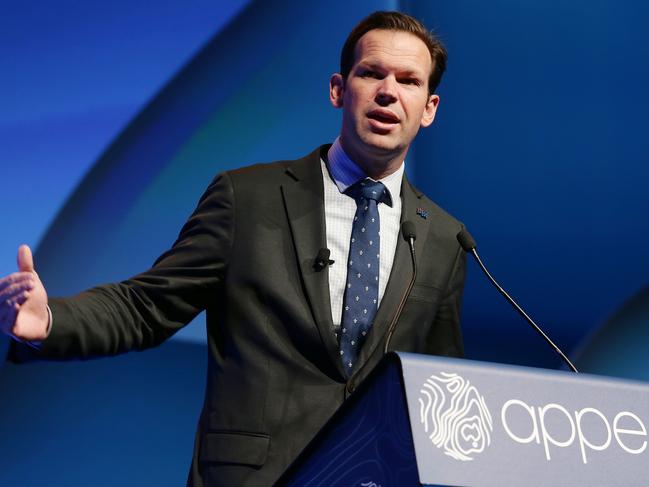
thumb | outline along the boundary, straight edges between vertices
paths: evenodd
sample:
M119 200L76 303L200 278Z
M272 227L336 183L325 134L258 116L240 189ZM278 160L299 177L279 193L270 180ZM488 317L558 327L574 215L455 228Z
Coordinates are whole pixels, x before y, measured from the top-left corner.
M24 272L34 272L34 267L32 253L30 247L26 245L21 245L18 250L17 260L19 271Z

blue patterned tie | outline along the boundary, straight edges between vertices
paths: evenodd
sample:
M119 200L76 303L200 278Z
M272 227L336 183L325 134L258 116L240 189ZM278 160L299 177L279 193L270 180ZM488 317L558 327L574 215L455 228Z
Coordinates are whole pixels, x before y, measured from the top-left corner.
M339 339L341 360L348 377L351 376L360 349L371 327L377 310L380 260L380 225L378 209L378 202L385 202L391 206L390 194L382 183L366 179L351 186L345 193L355 199L357 206L352 229L348 262L347 278Z

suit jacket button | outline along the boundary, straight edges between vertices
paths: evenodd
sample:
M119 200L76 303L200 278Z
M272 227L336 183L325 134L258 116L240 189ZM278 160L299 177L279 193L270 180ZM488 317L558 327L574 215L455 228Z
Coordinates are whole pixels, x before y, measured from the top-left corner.
M354 392L356 388L356 386L352 381L348 381L346 385L346 390L348 394L350 394Z

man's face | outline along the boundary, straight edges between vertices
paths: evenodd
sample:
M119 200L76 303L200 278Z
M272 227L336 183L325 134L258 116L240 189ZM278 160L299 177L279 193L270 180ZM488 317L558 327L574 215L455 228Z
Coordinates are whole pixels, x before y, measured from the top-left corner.
M438 95L428 95L428 80L432 67L430 54L424 42L408 32L385 30L371 30L361 37L355 46L355 60L347 79L343 80L340 74L333 74L330 84L330 99L334 106L343 108L341 139L344 148L352 159L363 166L374 160L383 161L390 158L403 159L420 126L427 127L432 123L439 100Z

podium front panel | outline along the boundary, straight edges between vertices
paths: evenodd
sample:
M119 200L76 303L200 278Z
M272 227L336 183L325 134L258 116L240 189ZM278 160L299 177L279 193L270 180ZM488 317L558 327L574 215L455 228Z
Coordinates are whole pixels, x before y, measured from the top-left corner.
M516 485L539 486L649 486L649 457L647 430L649 423L649 384L566 372L400 353L410 421L416 454L419 478L422 484L483 487Z

